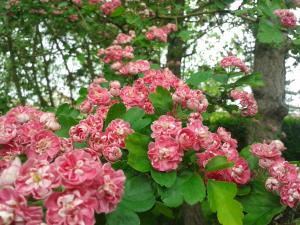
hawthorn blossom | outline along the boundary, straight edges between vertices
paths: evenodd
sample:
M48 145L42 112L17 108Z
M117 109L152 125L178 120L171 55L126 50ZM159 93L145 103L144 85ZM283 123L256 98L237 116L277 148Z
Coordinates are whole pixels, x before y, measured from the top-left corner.
M105 0L105 3L101 6L101 10L102 10L104 14L108 15L112 13L116 8L120 7L122 3L121 2L120 0Z
M20 193L25 196L32 195L36 199L43 199L52 193L52 189L58 187L60 179L53 165L48 163L50 162L45 160L29 159L20 169L20 173L15 183L16 190Z
M287 9L278 9L274 11L274 14L280 18L280 21L282 25L288 28L295 28L297 25L297 19L294 13L291 11Z
M95 224L94 209L96 206L96 199L90 197L90 192L83 189L78 188L71 190L67 190L63 192L55 192L50 195L46 200L44 205L47 209L46 220L48 225L66 224L78 224L93 225Z
M120 148L116 146L109 146L105 148L104 149L102 152L104 158L108 161L112 163L113 163L120 160L122 157L122 152Z
M6 117L0 117L0 144L6 144L12 140L12 139L16 137L17 133L17 131L16 126L8 121L7 121Z
M231 96L234 100L238 100L240 105L242 106L242 115L245 116L254 116L257 112L258 111L257 107L257 103L253 95L254 94L249 93L245 91L236 90L232 90L230 94Z
M182 127L181 121L178 120L171 116L165 115L161 115L158 120L154 121L151 126L152 133L151 136L153 138L158 138L164 135L165 136L175 137L179 131Z
M157 40L163 42L167 42L168 35L172 32L177 30L177 28L175 24L172 24L170 23L164 26L159 28L155 26L150 27L148 31L147 31L145 35L147 40Z
M197 142L195 133L190 129L188 128L184 128L180 130L179 130L176 136L176 140L180 147L181 148L185 150L191 149L198 150L198 148L197 146L194 148L195 143Z
M129 134L133 133L133 130L131 128L129 123L121 119L116 119L112 121L111 121L107 128L106 129L105 133L107 134L109 144L115 146L122 148L125 148L125 139Z
M84 101L80 104L79 108L81 113L91 113L91 112L93 108L93 104L94 103L90 102L88 99Z
M222 59L220 63L221 67L225 68L230 67L236 67L240 69L241 71L246 73L246 74L250 72L250 70L241 59L240 59L235 56L231 55L229 56L228 56Z
M21 166L21 160L17 157L15 158L10 160L6 160L2 159L0 162L0 186L2 186L13 185L15 181L19 175L19 173Z
M292 182L285 185L280 188L280 194L281 200L283 204L288 206L292 208L297 207L297 206L300 201L300 181L299 179L296 181Z
M92 103L96 105L107 105L109 104L111 100L110 97L111 97L107 89L101 87L100 85L93 84L89 86L88 93L88 100Z
M165 172L169 171L176 170L180 162L182 161L183 153L179 146L176 142L174 138L166 136L160 136L154 141L156 142L151 142L148 147L148 158L150 159L152 167L157 170L160 171Z
M83 121L83 122L81 121L80 123L70 128L69 133L69 134L71 138L74 142L82 142L86 140L90 133L90 128L87 123Z

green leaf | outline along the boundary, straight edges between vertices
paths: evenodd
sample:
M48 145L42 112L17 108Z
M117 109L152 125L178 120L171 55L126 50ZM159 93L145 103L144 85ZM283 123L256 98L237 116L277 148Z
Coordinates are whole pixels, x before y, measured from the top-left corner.
M183 183L182 188L183 197L186 202L191 205L193 205L199 202L203 201L203 200L205 197L206 193L206 189L202 179L198 174L193 174L187 181Z
M183 202L184 201L181 188L179 184L180 182L177 180L175 184L170 188L168 188L165 192L161 193L161 198L165 205L169 207L176 207L180 206Z
M132 107L124 114L123 119L131 124L132 129L136 130L134 131L139 131L148 125L152 122L150 118L142 118L146 115L145 114L144 110L141 109L137 107Z
M162 203L160 202L156 202L155 206L151 212L155 215L163 215L168 218L173 219L174 219L174 215L172 210L168 207Z
M137 214L131 210L126 208L119 204L116 210L106 216L107 224L110 225L140 225L140 220Z
M169 187L170 187L175 183L177 175L176 171L170 172L160 172L153 169L151 169L151 175L154 181L162 186Z
M246 161L247 159L248 165L249 163L249 168L252 170L256 168L258 164L259 159L252 154L249 150L250 146L246 146L248 147L243 148L240 153L240 156L244 158Z
M252 184L252 190L250 194L241 198L241 202L244 206L244 210L247 214L245 215L244 222L245 225L267 225L272 221L273 217L284 211L286 207L280 204L280 198L272 193L267 191L263 183L255 180Z
M198 87L200 83L204 82L210 78L213 75L212 71L202 71L195 73L191 75L189 79L187 80L187 84L192 85L195 87Z
M140 176L136 176L134 177L128 178L126 181L125 188L125 192L122 199L122 205L123 205L132 210L136 212L143 212L147 211L153 207L155 203L155 199L154 192L151 186L149 179Z
M182 38L180 39L183 40L185 42L189 40L192 33L190 33L192 32L187 30L183 30L179 32L178 37Z
M264 86L264 82L261 73L252 73L254 74L246 75L237 80L232 86L235 87L246 85L249 85L253 87L259 87Z
M232 167L235 164L232 162L228 161L226 156L216 156L208 161L207 165L205 166L205 170L210 172L212 171L216 171L221 170Z
M214 80L222 84L226 84L228 82L229 76L226 74L214 74L212 77Z
M125 8L121 6L119 7L113 11L110 15L110 17L117 17L122 15L123 13L124 15L125 9Z
M162 114L163 114L172 110L173 104L172 96L171 95L169 91L160 86L156 88L156 92L149 95L149 98L153 105L156 111Z
M150 161L149 161L147 153L148 149L148 145L151 140L148 136L137 133L133 133L133 134L127 136L125 140L126 149L129 151L128 158L128 165L129 165L136 170L142 172L146 172L150 171L151 167Z
M259 42L267 44L275 44L279 45L280 44L284 41L284 37L280 29L280 27L278 24L274 24L266 19L261 19L259 25L257 37L259 41Z
M107 114L107 116L105 122L104 128L106 128L112 120L119 118L123 118L122 117L126 112L126 108L124 104L122 103L117 103L119 104L115 104L111 106Z
M226 225L243 225L243 207L238 201L234 199L237 193L237 189L236 184L232 183L212 180L209 180L207 188L208 196L208 200L212 211L217 213L218 220L221 224Z

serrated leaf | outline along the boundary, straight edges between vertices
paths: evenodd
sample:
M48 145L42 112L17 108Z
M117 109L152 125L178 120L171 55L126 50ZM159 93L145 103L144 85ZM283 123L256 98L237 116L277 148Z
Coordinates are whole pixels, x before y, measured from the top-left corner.
M245 215L244 222L245 225L266 225L270 223L275 216L284 211L286 207L280 204L280 198L272 193L267 191L263 183L259 181L255 181L251 183L252 189L250 194L241 198L241 203L243 204L244 210L247 214Z
M141 109L137 107L132 107L123 115L123 119L131 124L131 128L136 131L138 131L142 129L148 125L152 122L150 118L142 118L146 115L145 114L144 110Z
M191 75L189 79L187 80L187 84L193 85L194 87L198 87L200 83L204 82L210 78L213 74L212 71L202 71L195 73Z
M216 171L221 170L232 167L235 164L232 162L228 161L226 156L217 156L209 160L205 167L205 170L210 172L212 171Z
M208 180L207 193L208 191L208 200L212 211L217 213L218 220L221 224L226 225L243 225L243 207L238 201L234 199L237 193L237 189L236 184L227 182L211 180Z
M151 169L151 175L154 181L162 186L169 187L170 187L175 183L177 175L176 171L170 172L160 172L153 169Z
M127 149L129 153L128 156L128 165L129 165L136 170L142 172L146 172L150 171L151 167L150 161L149 161L147 153L148 149L148 145L151 140L148 136L137 133L133 133L133 134L127 136L125 140L126 149Z
M191 205L193 205L197 203L202 201L205 198L206 194L206 189L202 179L198 174L193 174L187 181L183 183L182 188L183 197L185 201L186 202Z
M113 105L112 105L109 110L107 114L107 116L105 122L104 128L106 128L112 120L114 120L118 118L122 118L122 117L126 112L126 108L124 104L122 103L118 103Z
M144 212L152 208L155 203L155 198L154 193L149 180L144 177L139 176L135 176L130 178L126 180L125 187L125 192L123 195L122 201L121 203L128 208L136 212Z
M167 112L171 111L173 107L173 102L172 97L169 91L160 86L156 88L156 92L149 95L149 98L153 105L156 111L161 114L165 114Z
M137 214L133 211L119 204L116 210L111 213L106 215L107 224L110 225L140 225L140 220Z
M284 37L280 29L280 27L278 24L274 24L266 19L262 19L259 24L258 32L257 37L259 41L259 42L267 44L280 44L284 41Z

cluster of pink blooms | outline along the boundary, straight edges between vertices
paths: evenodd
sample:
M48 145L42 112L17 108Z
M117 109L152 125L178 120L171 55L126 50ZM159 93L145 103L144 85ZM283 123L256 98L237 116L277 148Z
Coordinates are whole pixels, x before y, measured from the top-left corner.
M60 128L53 113L45 113L31 107L21 106L11 110L4 116L0 117L0 142L1 146L0 175L0 224L21 224L40 225L43 221L43 209L39 206L28 206L26 199L44 200L44 207L47 208L46 221L48 225L65 224L85 224L90 225L95 224L94 213L108 213L114 210L121 199L124 188L125 176L122 170L115 171L109 162L102 164L99 157L103 154L107 161L113 161L122 157L121 146L123 149L125 136L132 132L128 123L120 120L113 120L107 128L105 134L101 132L103 124L103 118L97 116L105 114L105 110L99 109L98 115L91 115L70 130L71 138L67 139L58 137L54 132ZM72 142L78 142L90 135L94 135L94 142L90 138L90 143L94 144L92 148L75 149ZM106 137L107 148L102 152L99 146L103 144ZM19 155L26 155L26 162L22 164ZM99 133L101 140L96 138Z
M148 31L147 31L145 35L147 40L157 40L163 42L167 42L168 36L170 33L176 31L177 29L176 25L171 23L168 23L168 24L162 27L158 27L154 26L150 27Z
M250 72L250 70L243 61L235 56L231 55L229 56L228 56L222 59L220 63L221 67L225 68L230 67L235 67L239 68L242 72L246 73L246 74Z
M120 0L88 0L88 3L92 5L101 4L100 8L103 12L104 14L108 15L112 13L116 8L120 7L122 3L121 2ZM78 5L82 4L82 0L72 0L73 3Z
M163 115L151 125L152 132L151 136L155 141L150 143L148 149L148 156L152 165L156 170L163 171L169 171L176 170L182 160L185 151L190 150L199 151L204 148L205 152L197 153L198 163L201 169L204 169L208 162L213 158L217 156L225 156L229 161L234 163L233 167L213 172L205 172L207 178L234 182L238 184L244 184L248 182L250 178L250 170L247 163L243 158L239 157L236 140L231 137L230 133L223 128L218 129L217 133L210 132L207 127L203 125L201 115L200 113L191 113L187 126L183 128L181 121L169 115Z
M257 112L258 110L257 103L252 93L249 93L245 91L239 90L232 90L230 94L233 99L239 101L239 103L242 107L242 115L245 116L254 116Z
M146 60L140 60L127 62L127 60L131 60L134 58L133 47L129 45L123 47L122 45L128 44L132 41L135 36L135 32L130 30L129 35L121 33L117 36L112 45L105 49L100 49L98 52L98 56L103 58L103 62L107 64L111 63L111 69L115 71L117 74L126 75L134 75L145 72L150 69L150 63Z
M294 13L291 11L287 9L278 9L274 11L274 14L280 18L280 21L282 25L288 28L295 28L297 25L297 19Z
M299 167L284 160L282 156L282 152L286 149L283 143L279 140L273 140L273 141L261 143L253 144L250 149L253 154L259 158L259 166L265 169L269 172L270 177L267 178L265 185L268 190L271 191L277 192L280 196L282 203L292 208L297 206L300 201L300 174Z

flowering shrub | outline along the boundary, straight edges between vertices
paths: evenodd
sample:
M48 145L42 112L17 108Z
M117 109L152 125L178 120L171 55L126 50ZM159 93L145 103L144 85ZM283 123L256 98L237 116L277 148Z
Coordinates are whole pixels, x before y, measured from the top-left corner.
M243 220L250 224L268 224L274 216L282 212L286 207L297 208L300 198L299 170L297 166L282 159L281 152L286 149L280 141L264 142L239 151L237 142L225 128L219 127L215 131L209 128L207 120L213 112L221 108L231 113L239 113L239 108L229 100L235 100L240 105L241 115L245 117L254 117L258 110L253 94L242 90L247 85L255 87L263 85L259 73L252 73L242 60L232 55L226 57L213 69L206 68L184 80L179 78L168 68L160 68L143 55L143 43L150 43L159 48L177 31L177 27L173 22L159 27L155 26L137 32L119 33L107 48L100 48L97 55L103 64L103 74L99 75L87 88L81 90L81 95L77 102L79 110L65 104L61 106L55 112L43 112L30 106L20 106L12 109L5 115L0 117L0 224L66 224L95 224L97 220L105 219L107 225L140 225L139 213L148 213L152 216L162 215L168 218L174 217L171 208L180 207L184 202L190 205L201 203L205 204L212 214L216 212L219 223L226 225L243 225ZM88 0L90 1L72 0L70 4L80 11L81 7L97 7L110 19L122 13L121 1ZM65 5L58 7L53 2L50 12L57 16L67 14L69 20L75 23L82 19L75 13L68 15ZM282 25L290 28L295 26L294 16L284 10L276 10L274 14L280 17ZM218 96L210 95L203 82L208 80L218 83L220 90ZM266 189L277 193L281 200L280 204L277 196L266 192L261 183L265 183ZM260 207L261 211L257 212L257 199L268 202ZM33 13L47 15L45 9L35 9ZM20 1L9 1L9 7L17 7ZM257 223L257 218L264 216L267 218L265 222ZM145 10L140 12L146 16L155 13ZM128 24L139 23L133 19L127 19ZM52 3L44 0L41 5ZM262 171L258 165L269 172Z

